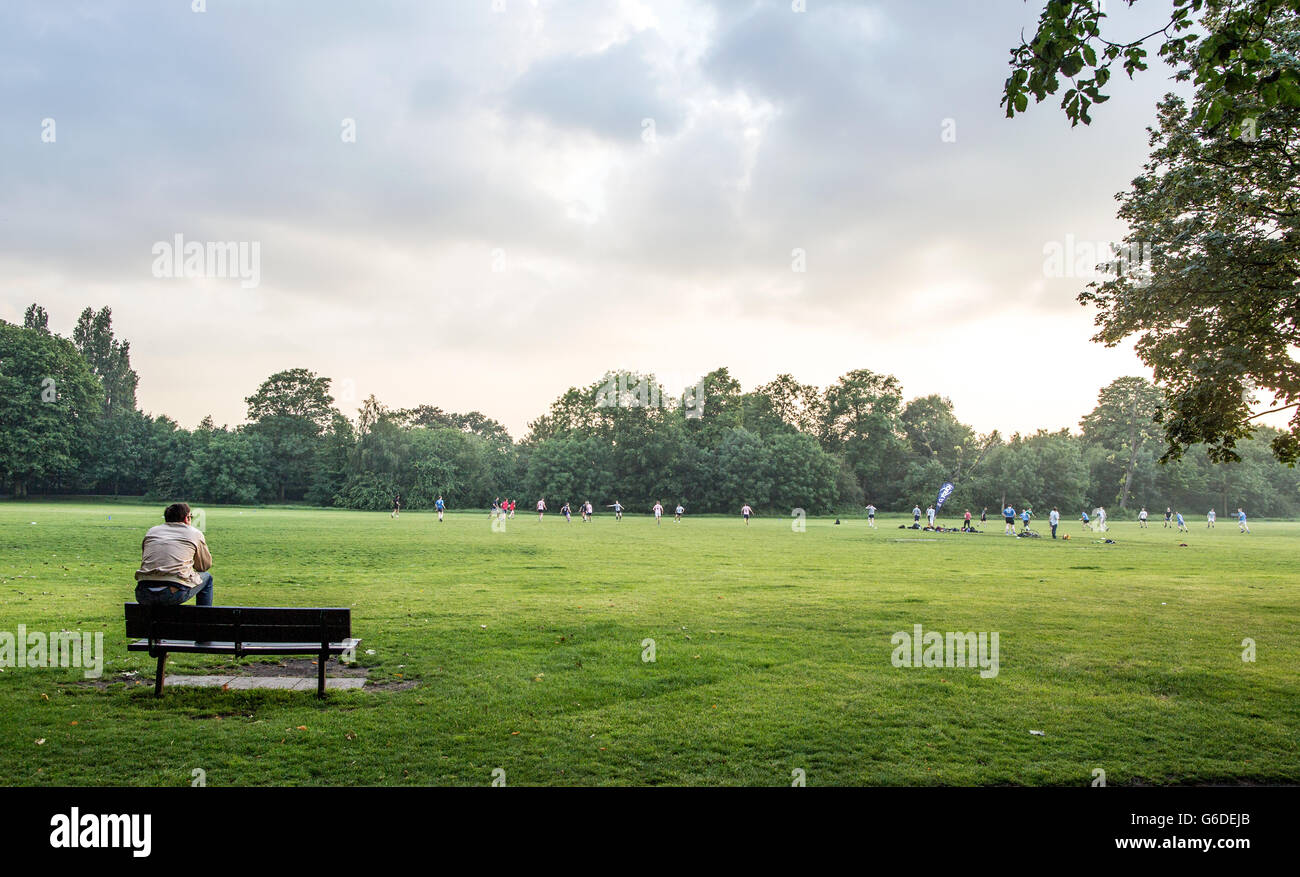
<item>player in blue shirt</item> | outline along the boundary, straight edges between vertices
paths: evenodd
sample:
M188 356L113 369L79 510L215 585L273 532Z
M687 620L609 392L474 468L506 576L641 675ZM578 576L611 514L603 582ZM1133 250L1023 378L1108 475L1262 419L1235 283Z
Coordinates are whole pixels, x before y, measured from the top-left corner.
M1243 533L1249 533L1250 531L1247 522L1247 516L1243 509L1239 508L1238 513L1239 531Z
M1087 530L1089 525L1089 517L1086 511L1081 513L1081 519L1082 529Z
M1031 509L1027 507L1026 509L1022 511L1020 516L1022 521L1022 532L1028 532L1029 528L1030 520L1033 515Z
M1004 535L1014 535L1014 525L1016 513L1013 506L1009 505L1003 511L1005 526Z
M1181 532L1187 532L1188 530L1183 515L1176 512L1175 515L1177 523L1177 530Z
M445 508L445 504L442 496L439 496L435 502L435 506L439 522L442 522Z

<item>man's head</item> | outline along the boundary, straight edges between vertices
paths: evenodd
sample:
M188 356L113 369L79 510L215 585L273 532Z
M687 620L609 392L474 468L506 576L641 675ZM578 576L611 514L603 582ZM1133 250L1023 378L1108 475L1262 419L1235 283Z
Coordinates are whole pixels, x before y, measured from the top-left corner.
M191 509L187 503L181 502L170 504L164 511L164 520L168 523L188 523L191 517Z

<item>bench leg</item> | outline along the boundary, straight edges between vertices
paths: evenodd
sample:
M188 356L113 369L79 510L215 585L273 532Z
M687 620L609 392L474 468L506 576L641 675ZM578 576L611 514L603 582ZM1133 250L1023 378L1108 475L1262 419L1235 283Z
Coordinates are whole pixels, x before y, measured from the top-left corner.
M318 662L318 697L324 698L325 693L326 671L326 663L328 659L328 652L320 652Z
M155 689L155 697L160 698L164 684L165 674L165 668L167 657L167 653L163 652L158 656Z

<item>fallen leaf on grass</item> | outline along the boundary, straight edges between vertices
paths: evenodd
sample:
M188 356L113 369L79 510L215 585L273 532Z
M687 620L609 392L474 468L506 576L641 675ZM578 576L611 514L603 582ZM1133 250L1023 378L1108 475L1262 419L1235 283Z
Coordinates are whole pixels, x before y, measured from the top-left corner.
M301 726L297 726L297 730L308 730L307 726L303 725L299 725Z
M350 731L345 734L345 739L350 740L355 740L357 735L353 732Z
M35 744L39 746L39 745L43 745L46 741L46 739L44 738L40 738L35 740Z

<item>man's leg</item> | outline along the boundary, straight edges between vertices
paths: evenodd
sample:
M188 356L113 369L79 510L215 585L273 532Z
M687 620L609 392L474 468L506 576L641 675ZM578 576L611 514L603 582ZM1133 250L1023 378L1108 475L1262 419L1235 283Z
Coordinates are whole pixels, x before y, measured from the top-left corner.
M197 606L213 606L213 576L208 572L204 572L199 574L203 582L195 594Z

